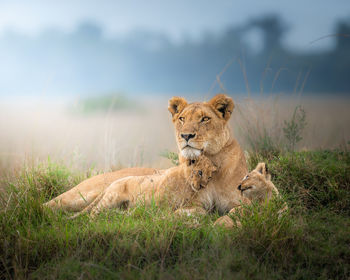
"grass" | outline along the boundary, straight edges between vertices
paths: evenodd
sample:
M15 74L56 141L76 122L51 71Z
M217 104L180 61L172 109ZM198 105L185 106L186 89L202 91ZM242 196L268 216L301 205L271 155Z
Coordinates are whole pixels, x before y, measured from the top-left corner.
M218 217L217 212L203 217L175 217L169 209L155 206L145 207L141 205L130 211L111 211L103 213L93 222L86 215L74 220L67 220L67 214L44 211L41 206L43 202L90 176L90 172L84 174L73 172L63 165L49 161L30 168L26 167L13 178L3 180L2 184L6 191L1 194L0 231L0 278L31 279L132 279L136 278L151 279L339 279L348 279L350 275L350 188L350 152L335 150L331 151L296 152L281 152L277 154L250 154L249 165L252 169L258 161L267 161L276 186L280 189L291 210L278 220L279 200L264 207L257 205L250 206L250 215L241 217L242 228L226 229L213 227L213 223Z

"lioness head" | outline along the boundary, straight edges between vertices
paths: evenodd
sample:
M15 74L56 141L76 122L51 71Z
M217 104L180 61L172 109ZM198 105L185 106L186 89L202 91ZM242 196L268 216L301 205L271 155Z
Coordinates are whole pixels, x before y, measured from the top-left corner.
M202 155L195 159L188 159L186 162L187 165L186 170L186 177L187 177L189 181L188 181L192 189L196 192L205 187L211 179L213 174L217 169L210 159Z
M277 189L271 181L271 176L268 171L266 163L259 163L256 168L245 176L238 187L238 190L240 190L243 197L245 197L251 200L265 201L266 199L270 199L274 193L278 195L279 193Z
M208 102L198 102L188 104L184 98L178 97L174 97L170 99L168 108L172 115L172 119L175 126L177 144L182 156L188 159L195 159L203 152L208 155L212 155L217 153L223 148L230 138L230 134L227 123L231 116L234 106L233 99L223 94L218 94Z

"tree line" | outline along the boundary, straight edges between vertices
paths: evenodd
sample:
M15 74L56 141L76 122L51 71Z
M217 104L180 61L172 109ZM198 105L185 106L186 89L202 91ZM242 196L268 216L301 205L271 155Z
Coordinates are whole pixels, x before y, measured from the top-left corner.
M283 45L283 37L288 34L288 28L282 19L275 15L268 15L253 19L239 26L232 26L220 33L206 33L198 40L188 39L176 44L164 34L145 31L135 31L122 38L106 38L103 34L103 30L97 23L87 22L81 25L73 33L67 33L54 29L47 30L36 36L32 37L9 31L0 36L0 94L33 93L40 93L45 90L53 93L66 94L76 93L81 94L122 90L141 93L207 93L213 86L220 87L230 93L270 93L281 92L290 93L301 92L313 94L326 93L346 94L350 92L350 81L348 77L350 72L350 21L344 20L338 22L330 39L335 41L334 47L330 50L312 53L308 52L297 52ZM246 40L253 30L261 35L260 46L258 41Z

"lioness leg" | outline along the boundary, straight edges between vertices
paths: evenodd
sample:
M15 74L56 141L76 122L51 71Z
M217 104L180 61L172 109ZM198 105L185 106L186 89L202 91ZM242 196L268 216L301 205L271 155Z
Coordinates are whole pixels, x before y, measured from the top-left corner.
M78 192L74 193L73 193L68 197L65 193L53 199L48 202L43 204L44 207L48 207L54 210L59 210L59 209L70 212L76 212L84 208L96 199L99 194L95 192L88 193L84 195Z
M93 202L92 202L86 207L81 211L74 215L69 218L72 219L73 219L78 217L85 213L89 213L97 204L103 197L105 194L105 192L100 193L98 196L97 196Z
M127 168L112 172L97 175L85 180L73 188L54 198L48 202L43 204L43 206L48 207L54 210L58 210L59 209L70 212L77 212L82 210L97 198L110 184L119 179L130 176L136 176L157 174L159 171L155 169L151 168L138 168Z
M215 221L214 226L222 226L226 228L230 228L234 227L234 222L228 215L224 215L226 216L223 216L219 218ZM236 222L240 223L237 221L236 221ZM240 226L239 224L238 226Z
M228 215L225 215L219 218L214 222L214 226L222 226L226 228L233 228L236 222L237 227L241 227L241 225L240 221L236 220L235 223L232 218ZM229 214L239 213L242 215L244 212L244 207L240 206L239 206L232 208L229 212ZM246 201L247 205L251 203Z
M106 209L111 209L116 208L127 207L127 209L130 205L131 200L129 195L127 194L122 194L106 193L96 205L96 206L92 207L90 214L90 218L95 218L99 213Z
M69 218L73 219L78 217L85 213L90 213L90 218L94 218L101 212L105 209L108 209L119 208L122 206L129 206L129 201L130 203L129 197L126 195L121 195L109 193L101 193L93 202L84 209L78 213Z
M84 209L78 213L72 216L71 219L75 218L85 213L90 213L90 217L94 218L97 215L103 210L106 209L118 208L122 206L129 206L132 197L126 190L124 182L122 182L123 178L113 183L100 194L97 197L93 202Z

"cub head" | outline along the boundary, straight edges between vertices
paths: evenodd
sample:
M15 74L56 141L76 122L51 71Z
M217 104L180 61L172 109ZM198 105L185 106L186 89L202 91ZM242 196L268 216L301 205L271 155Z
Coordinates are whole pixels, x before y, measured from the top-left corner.
M168 109L172 115L172 119L175 127L177 145L182 156L187 159L194 159L203 153L209 155L213 155L217 153L223 148L230 138L230 134L227 122L230 118L234 107L234 102L231 98L223 94L218 94L208 102L198 102L188 104L184 98L178 97L174 97L170 99Z
M192 189L196 192L205 187L211 179L213 174L217 169L215 165L206 157L202 155L203 156L200 156L196 159L188 159L186 162L186 176L190 185Z
M245 197L251 200L257 200L261 202L265 201L267 199L269 200L274 194L278 195L279 193L277 189L271 181L271 176L268 171L266 163L259 163L256 168L245 176L238 187L238 190L240 190L243 197Z

